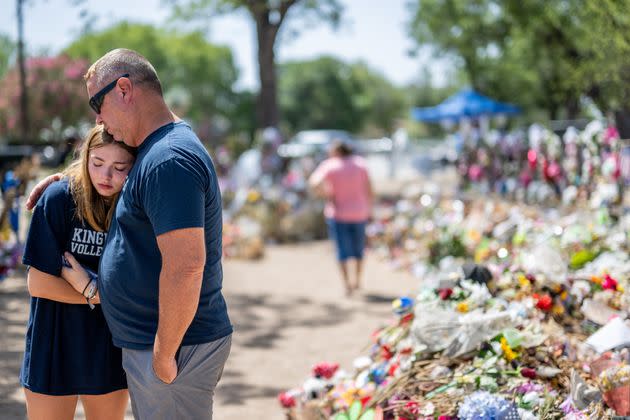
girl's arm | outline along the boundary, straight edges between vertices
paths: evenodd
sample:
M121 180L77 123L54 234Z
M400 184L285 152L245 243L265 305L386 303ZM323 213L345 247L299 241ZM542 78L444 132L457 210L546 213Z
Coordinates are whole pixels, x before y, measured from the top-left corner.
M64 303L77 304L87 304L85 297L81 293L77 291L63 278L51 275L38 270L31 266L28 271L27 278L28 290L31 296L41 298L52 300ZM92 303L100 303L97 296L92 299Z

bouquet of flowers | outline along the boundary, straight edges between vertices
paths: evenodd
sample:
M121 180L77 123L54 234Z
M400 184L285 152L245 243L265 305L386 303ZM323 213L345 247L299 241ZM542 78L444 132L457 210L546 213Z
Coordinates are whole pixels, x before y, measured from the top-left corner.
M17 266L20 260L22 253L22 246L19 242L14 232L10 229L7 224L0 229L0 281L4 280L8 276L9 276Z

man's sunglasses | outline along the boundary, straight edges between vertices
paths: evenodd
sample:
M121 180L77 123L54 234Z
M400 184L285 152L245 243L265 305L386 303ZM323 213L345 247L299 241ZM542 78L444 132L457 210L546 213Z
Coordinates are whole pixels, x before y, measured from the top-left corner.
M111 91L116 85L119 79L125 77L129 77L129 74L123 74L113 81L104 87L98 92L89 99L89 104L92 109L97 113L95 114L100 114L105 95Z

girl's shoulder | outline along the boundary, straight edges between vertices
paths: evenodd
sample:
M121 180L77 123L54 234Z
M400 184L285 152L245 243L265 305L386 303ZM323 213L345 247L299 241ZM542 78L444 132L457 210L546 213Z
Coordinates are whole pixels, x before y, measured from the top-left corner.
M67 178L63 178L50 184L42 194L38 202L38 205L45 206L51 206L64 205L69 201L67 200L72 200L69 182Z

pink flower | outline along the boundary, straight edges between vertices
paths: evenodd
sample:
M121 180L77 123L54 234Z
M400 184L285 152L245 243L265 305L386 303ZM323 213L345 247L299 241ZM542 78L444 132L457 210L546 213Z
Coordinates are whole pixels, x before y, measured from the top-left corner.
M602 281L601 285L604 290L617 290L618 283L616 279L612 278L609 274L606 274L603 281Z

